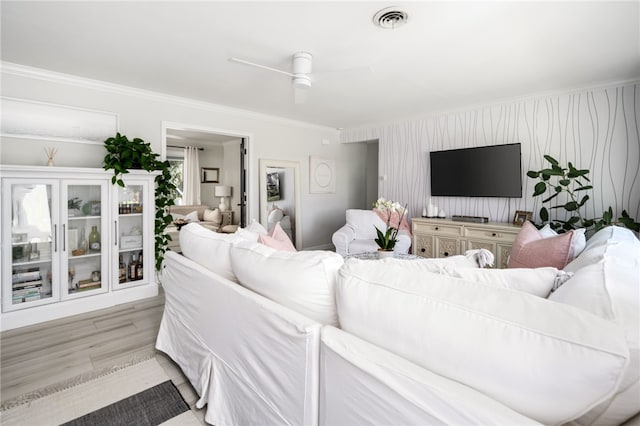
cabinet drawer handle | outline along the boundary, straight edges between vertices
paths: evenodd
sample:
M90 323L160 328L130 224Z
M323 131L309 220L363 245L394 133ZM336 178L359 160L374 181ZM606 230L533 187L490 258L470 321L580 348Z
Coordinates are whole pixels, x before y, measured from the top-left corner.
M439 231L439 227L435 227L436 232L438 229Z
M426 250L425 248L421 248L421 250L419 250L423 253L427 251Z
M63 242L62 247L62 251L65 252L66 250L66 224L63 224L62 227L62 240Z
M492 233L493 238L494 237L498 235L494 232L495 233Z
M54 252L57 252L57 224L54 224Z
M116 219L114 222L115 235L114 242L114 246L117 246L118 242L118 223Z
M448 257L449 256L449 252L445 252L443 253L445 257Z

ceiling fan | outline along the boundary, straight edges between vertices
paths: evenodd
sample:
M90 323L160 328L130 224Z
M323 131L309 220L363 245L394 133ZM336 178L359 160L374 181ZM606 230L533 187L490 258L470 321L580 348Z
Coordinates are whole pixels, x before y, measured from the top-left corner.
M304 51L300 51L292 54L292 63L291 72L282 70L259 64L242 59L234 57L229 58L229 61L255 67L283 74L291 77L292 83L294 90L294 102L298 104L305 101L312 84L312 80L311 76L312 70L312 54Z

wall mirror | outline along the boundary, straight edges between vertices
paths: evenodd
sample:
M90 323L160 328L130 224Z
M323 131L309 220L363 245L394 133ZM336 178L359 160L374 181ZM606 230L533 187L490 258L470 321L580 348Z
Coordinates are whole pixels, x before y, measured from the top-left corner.
M270 231L276 222L280 222L281 227L289 236L297 249L301 249L302 245L301 229L300 190L300 181L299 162L279 160L260 159L259 163L260 171L260 223Z
M208 168L202 167L201 170L201 183L219 183L219 168Z

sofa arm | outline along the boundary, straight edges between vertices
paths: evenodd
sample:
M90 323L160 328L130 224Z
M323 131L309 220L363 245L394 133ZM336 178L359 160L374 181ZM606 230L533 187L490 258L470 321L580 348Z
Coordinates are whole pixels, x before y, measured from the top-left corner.
M336 249L336 253L345 256L349 253L348 248L349 244L355 239L355 232L353 228L349 225L345 224L345 225L336 231L332 236L332 242Z
M405 230L400 230L397 235L397 240L394 251L399 253L408 254L412 243L411 235Z

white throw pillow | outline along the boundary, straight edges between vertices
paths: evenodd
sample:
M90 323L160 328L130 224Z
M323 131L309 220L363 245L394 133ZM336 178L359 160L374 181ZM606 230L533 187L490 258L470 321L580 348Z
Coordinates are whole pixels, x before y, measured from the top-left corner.
M630 362L620 387L614 397L577 419L576 423L583 425L619 425L640 412L640 242L633 232L624 228L612 226L602 229L589 239L587 246L580 256L566 266L564 270L573 272L574 276L548 298L552 301L573 306L619 324L626 330L627 345L630 352Z
M485 269L469 268L445 269L441 273L454 277L462 278L468 281L481 283L492 286L521 291L543 298L547 298L553 289L557 288L570 278L571 274L564 272L552 267L543 267L541 268L522 268L500 269Z
M334 252L324 251L309 251L293 252L276 250L267 246L247 242L234 245L231 250L231 262L233 270L241 285L323 324L338 325L335 303L335 283L338 271L343 264L343 258Z
M268 231L258 222L254 219L252 219L249 225L244 228L238 228L234 233L248 241L257 242L260 235L268 235Z
M172 213L172 217L174 221L177 220L181 219L185 221L192 222L199 222L198 214L197 211L193 211L186 215L179 214L175 213Z
M569 254L569 260L572 260L582 253L586 245L585 228L574 229L574 234L571 243L571 250ZM548 238L553 237L558 235L558 233L552 229L548 223L543 227L539 231L543 238Z
M203 214L203 220L208 222L212 222L215 224L219 225L222 221L222 216L221 211L217 208L213 209L215 210L205 209L205 210Z
M546 300L526 293L493 287L443 275L426 272L416 273L398 263L362 261L350 258L339 272L336 299L340 323L342 329L401 356L436 373L465 384L544 424L559 424L572 420L613 395L618 388L628 363L629 354L622 327L585 311ZM405 261L404 265L408 266L414 261Z
M203 227L196 223L191 223L181 228L179 232L180 247L183 255L213 272L231 281L238 282L231 265L230 254L231 245L246 240L234 234L226 234L214 232Z

